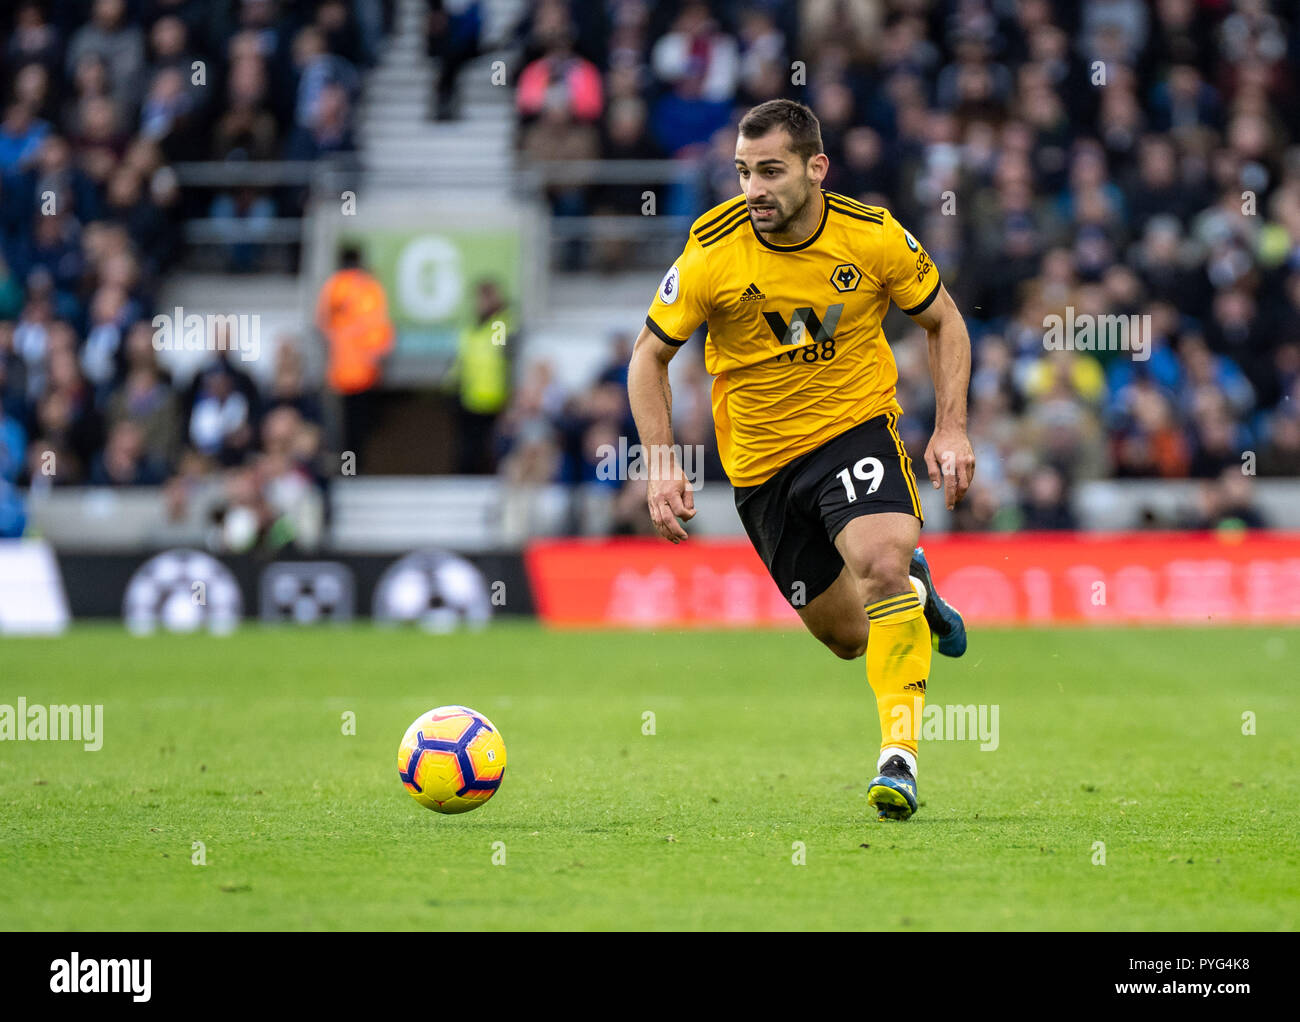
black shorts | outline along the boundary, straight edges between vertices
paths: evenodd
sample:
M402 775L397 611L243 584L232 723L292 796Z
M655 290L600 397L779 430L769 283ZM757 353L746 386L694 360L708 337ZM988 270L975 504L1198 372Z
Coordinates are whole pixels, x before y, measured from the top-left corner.
M897 414L887 413L852 428L780 468L772 477L757 486L733 488L737 511L754 546L786 599L795 607L804 606L832 585L845 566L833 540L849 521L860 516L890 512L908 513L923 522L918 490L911 463L897 431Z

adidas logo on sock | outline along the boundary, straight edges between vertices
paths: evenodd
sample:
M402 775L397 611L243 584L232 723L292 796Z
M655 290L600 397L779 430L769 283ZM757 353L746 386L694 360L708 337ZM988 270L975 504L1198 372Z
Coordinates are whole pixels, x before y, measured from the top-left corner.
M741 303L746 302L766 299L766 295L759 290L756 284L752 283L747 288L742 294L740 299Z

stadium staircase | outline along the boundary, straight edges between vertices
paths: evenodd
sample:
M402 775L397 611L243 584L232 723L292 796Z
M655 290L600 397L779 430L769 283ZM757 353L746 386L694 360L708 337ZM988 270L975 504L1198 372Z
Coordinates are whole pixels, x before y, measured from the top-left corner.
M399 177L419 183L508 189L513 169L513 88L508 84L492 84L492 62L508 55L495 48L516 24L525 6L523 0L484 0L484 39L490 52L464 66L458 81L458 119L439 123L429 119L437 64L425 55L426 7L424 0L397 0L395 26L378 66L367 76L364 96L359 107L357 137L363 165L378 186Z

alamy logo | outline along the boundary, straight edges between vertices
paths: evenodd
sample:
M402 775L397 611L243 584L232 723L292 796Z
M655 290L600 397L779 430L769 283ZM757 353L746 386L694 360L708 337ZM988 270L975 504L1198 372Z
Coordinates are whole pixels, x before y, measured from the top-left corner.
M1150 358L1152 329L1150 315L1108 315L1076 314L1073 306L1067 306L1063 317L1052 313L1043 319L1045 350L1091 351L1126 351L1131 353L1134 361L1145 361Z
M73 952L68 959L55 959L50 966L51 971L50 990L56 993L130 993L134 1002L148 1002L151 996L151 959L81 959L80 954Z
M843 302L828 306L823 318L819 318L810 307L795 308L788 323L778 312L763 312L764 318L781 345L800 345L808 342L821 343L832 340L844 307Z
M913 696L911 707L904 702L897 703L890 709L889 741L919 740L930 741L979 741L981 751L995 751L1000 745L999 728L1000 706L996 704L964 705L925 704L922 695Z
M237 351L243 361L254 361L261 355L260 314L186 314L182 306L176 306L172 313L161 313L153 317L151 324L154 328L152 342L155 351Z
M692 490L703 489L704 450L702 445L657 444L651 445L629 444L627 436L619 436L617 446L608 443L597 446L596 478L601 481L654 480L676 478L679 473L690 482Z
M0 704L0 741L81 741L86 751L98 751L103 745L103 704L41 705L28 705L26 698L19 696L16 705Z

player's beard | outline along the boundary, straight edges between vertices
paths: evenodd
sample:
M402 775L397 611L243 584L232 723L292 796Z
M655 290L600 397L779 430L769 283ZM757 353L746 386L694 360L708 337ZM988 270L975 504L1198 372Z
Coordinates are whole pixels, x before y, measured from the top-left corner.
M784 216L780 215L783 205L778 201L774 199L770 202L776 214L773 218L765 222L754 219L751 213L751 219L755 227L760 233L773 234L781 234L802 214L812 196L812 189L808 189L799 205L788 214Z

